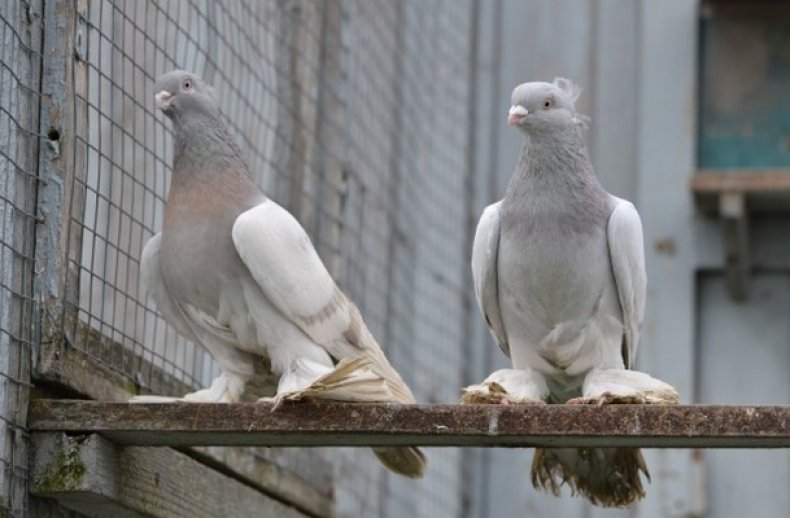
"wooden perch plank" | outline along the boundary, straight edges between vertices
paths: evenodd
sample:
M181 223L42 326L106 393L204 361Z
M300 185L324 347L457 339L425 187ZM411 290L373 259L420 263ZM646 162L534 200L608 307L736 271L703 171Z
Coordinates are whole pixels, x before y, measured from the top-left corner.
M423 405L351 404L324 402L287 402L275 410L267 403L213 404L177 403L155 404L128 404L59 400L33 400L29 407L28 425L31 431L61 431L71 433L98 433L119 444L180 446L193 445L329 446L389 446L393 445L523 447L546 446L624 446L690 448L736 447L741 448L767 448L790 447L790 406L616 405L599 407L590 405Z
M691 188L694 193L749 192L785 192L790 191L790 170L751 170L743 171L721 170L700 170L691 177Z
M704 169L693 174L690 180L690 188L694 195L697 208L705 213L716 214L719 208L719 199L722 194L741 194L747 198L746 202L748 213L777 213L786 214L790 205L790 169L756 169L718 170Z
M246 517L254 508L256 515L298 518L306 516L297 510L261 493L198 462L184 454L171 449L136 446L123 447L114 445L96 434L71 436L56 432L34 434L31 482L31 494L57 499L62 506L91 517L123 517L152 516L174 518L190 518L201 516Z

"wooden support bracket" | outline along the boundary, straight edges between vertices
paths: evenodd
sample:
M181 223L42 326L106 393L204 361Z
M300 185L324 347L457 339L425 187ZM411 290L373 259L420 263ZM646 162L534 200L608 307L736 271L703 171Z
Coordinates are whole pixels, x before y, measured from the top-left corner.
M735 300L743 300L747 298L752 264L749 225L750 214L761 213L786 214L790 213L790 169L754 169L724 170L700 170L691 177L690 187L695 197L696 205L702 212L715 215L722 219L726 276L728 291Z
M744 301L748 294L749 284L751 273L751 258L748 214L746 207L745 196L743 192L721 192L719 199L719 211L723 226L723 240L724 244L726 281L729 293L737 301Z
M57 432L33 434L33 453L30 491L33 495L54 498L63 506L90 517L126 517L149 516L172 518L192 518L200 516L247 517L250 509L255 509L256 515L289 518L302 518L308 516L236 480L222 474L173 449L135 446L119 447L96 434L82 435L68 435Z
M424 405L356 404L324 402L287 402L275 410L269 403L209 404L185 403L146 404L105 403L92 401L34 400L29 407L28 426L32 432L53 431L84 434L97 433L118 444L141 445L371 446L420 445L424 446L555 447L737 448L790 448L790 406L620 405Z

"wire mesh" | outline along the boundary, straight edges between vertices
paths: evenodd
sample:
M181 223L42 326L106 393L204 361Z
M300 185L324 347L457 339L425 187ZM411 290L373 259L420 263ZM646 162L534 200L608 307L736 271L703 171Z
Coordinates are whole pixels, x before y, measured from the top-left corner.
M41 27L34 8L26 1L11 1L0 4L0 388L0 511L1 515L24 516L27 509L26 488L28 476L27 463L27 434L25 426L29 384L30 355L33 338L33 238L36 222L35 195L36 191L38 110L39 104L38 86L41 58L39 50Z
M306 228L331 272L361 308L364 318L420 401L454 401L462 384L466 278L465 150L469 142L469 54L471 50L471 1L394 2L383 0L210 1L206 0L91 0L74 4L80 41L74 60L75 117L71 129L75 139L69 237L69 284L77 288L66 304L65 333L76 350L156 393L205 386L218 371L209 355L179 336L161 319L139 289L139 259L145 242L160 230L171 170L172 155L169 123L153 109L154 79L174 67L195 70L217 89L220 106L266 193L293 212ZM461 514L461 452L446 449L429 452L429 477L418 483L395 478L379 467L368 450L318 451L267 450L256 452L325 488L332 484L338 516L456 516ZM321 456L330 455L336 468L332 482L315 473ZM177 383L166 386L158 384L162 370Z

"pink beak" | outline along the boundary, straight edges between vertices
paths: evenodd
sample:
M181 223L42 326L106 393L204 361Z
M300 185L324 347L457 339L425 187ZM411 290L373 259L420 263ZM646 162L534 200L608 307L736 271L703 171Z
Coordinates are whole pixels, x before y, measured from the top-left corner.
M173 96L172 94L167 91L163 90L155 95L155 100L157 109L162 110L169 106L169 102Z
M508 124L512 125L516 125L520 124L523 120L529 113L527 109L520 105L514 105L510 107L507 119Z

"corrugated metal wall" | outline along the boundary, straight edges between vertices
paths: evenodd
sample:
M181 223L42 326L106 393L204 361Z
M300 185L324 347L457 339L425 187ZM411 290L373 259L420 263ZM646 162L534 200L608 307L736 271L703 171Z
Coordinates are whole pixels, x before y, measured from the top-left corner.
M482 3L477 106L481 132L477 137L477 171L492 171L496 178L488 187L488 199L476 198L478 208L500 197L513 170L521 137L504 123L512 87L524 81L566 76L584 87L578 109L592 117L587 142L596 171L606 189L635 202L644 223L648 276L648 302L637 366L677 386L683 401L726 404L789 403L790 333L787 302L790 253L788 206L783 213L751 213L750 252L754 269L749 298L735 302L725 288L725 260L721 221L696 210L689 183L696 169L713 163L710 146L699 149L697 107L711 102L710 95L726 96L744 92L737 107L745 125L742 141L769 132L776 152L768 158L783 171L790 172L789 163L775 161L785 151L774 137L783 120L775 113L766 128L753 126L766 115L763 105L785 107L789 95L775 86L787 81L784 38L777 36L777 26L788 24L787 9L771 2L717 2L732 10L761 39L725 52L733 61L749 55L740 68L758 67L760 74L723 73L700 90L699 78L711 66L699 52L701 22L710 13L696 0L667 2L604 0L502 0ZM785 486L790 474L789 452L653 450L646 453L653 477L646 499L633 510L613 511L593 508L580 499L552 499L529 488L529 452L486 451L479 465L487 485L472 516L721 516L790 516ZM496 347L489 345L489 370L506 363ZM771 92L769 97L750 100L748 92ZM714 140L725 135L713 127L710 136ZM760 146L743 153L762 153Z

